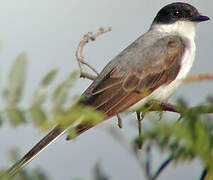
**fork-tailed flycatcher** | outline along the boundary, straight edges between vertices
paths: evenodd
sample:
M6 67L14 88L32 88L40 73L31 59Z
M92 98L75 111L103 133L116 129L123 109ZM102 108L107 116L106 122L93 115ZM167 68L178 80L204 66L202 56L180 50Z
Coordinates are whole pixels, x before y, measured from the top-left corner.
M150 100L155 100L159 102L166 102L181 83L181 80L186 77L193 63L195 55L195 43L194 41L196 25L201 22L209 20L209 17L201 15L196 8L189 4L178 2L167 5L160 10L154 19L149 30L141 36L108 63L98 76L86 90L83 94L83 98L79 103L86 106L91 106L96 110L104 113L106 120L117 114L125 111L136 110ZM46 136L37 144L19 161L6 172L6 177L11 177L20 169L33 159L37 155L48 145L65 132L68 128L68 127L64 130L61 129L59 124ZM75 123L78 135L92 127L92 124L83 124L79 121Z

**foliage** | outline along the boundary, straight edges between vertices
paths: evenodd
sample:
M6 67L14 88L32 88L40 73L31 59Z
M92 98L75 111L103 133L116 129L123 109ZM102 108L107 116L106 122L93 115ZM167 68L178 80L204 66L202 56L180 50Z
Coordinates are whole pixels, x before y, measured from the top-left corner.
M26 168L27 169L23 169L12 179L17 180L48 180L48 178L44 171L40 169L37 168L37 169L30 170ZM9 152L11 160L14 162L18 161L19 157L19 153L18 153L17 149L11 149ZM4 171L2 171L4 170L0 171L0 178L2 174L3 176Z
M213 113L213 104L211 98L206 104L193 108L188 108L183 102L176 107L182 116L177 120L171 120L173 121L163 119L150 121L152 125L148 128L143 130L142 138L143 144L143 149L146 153L146 157L139 158L141 152L134 146L132 153L142 166L144 172L145 172L147 179L153 180L157 178L159 175L170 162L179 163L186 161L190 161L196 158L200 159L203 163L204 172L208 172L206 177L213 177L213 118L207 114L209 113ZM59 123L65 126L76 123L76 119L83 118L83 123L88 124L95 125L103 121L103 115L89 107L85 107L75 104L80 98L72 99L73 103L68 101L69 97L70 89L73 85L78 74L78 72L73 72L62 82L56 87L51 96L47 91L48 86L54 81L58 72L57 69L52 70L43 78L35 91L31 102L28 108L21 108L19 104L22 99L24 91L26 68L27 63L25 55L21 54L13 64L9 74L6 86L2 92L5 102L5 107L0 110L0 126L6 121L9 121L13 126L17 126L27 122L33 123L37 127L44 129L52 127ZM162 150L170 153L169 157L159 168L154 174L150 166L151 163L149 159L151 147L155 145L157 146ZM26 170L22 170L16 178L18 180L24 179L27 180L46 180L47 178L42 170L35 170L26 172ZM106 180L110 178L105 176L100 169L100 165L96 164L95 168L94 179ZM71 128L67 137L72 138L78 135L75 130L75 128ZM51 99L51 107L48 109L44 109L43 104L49 99ZM162 111L162 109L152 102L152 107L158 108L157 111ZM142 112L148 112L150 109L141 108ZM16 161L17 157L12 159ZM120 138L118 143L121 143Z
M37 168L32 170L29 170L29 168L24 168L13 178L11 179L16 180L49 180L49 178L45 172L41 168ZM96 180L109 180L109 178L105 175L101 166L100 162L97 162L93 168L93 173L92 171L93 179ZM17 149L11 149L9 154L12 161L14 162L18 161L19 157L19 153L18 153ZM2 170L0 170L0 179L2 174L3 176L4 171ZM4 179L7 180L11 180L9 179ZM77 180L76 178L75 180ZM78 180L80 180L79 178Z
M187 108L182 106L178 106L182 116L178 121L162 121L164 120L152 122L152 126L144 132L143 137L143 141L151 141L151 143L157 145L161 150L165 150L171 154L170 157L175 163L193 160L194 158L198 158L202 161L204 168L206 168L210 174L213 174L213 120L211 116L207 115L202 113L207 109L213 111L213 103L209 103L205 106L205 110L203 107L195 108Z

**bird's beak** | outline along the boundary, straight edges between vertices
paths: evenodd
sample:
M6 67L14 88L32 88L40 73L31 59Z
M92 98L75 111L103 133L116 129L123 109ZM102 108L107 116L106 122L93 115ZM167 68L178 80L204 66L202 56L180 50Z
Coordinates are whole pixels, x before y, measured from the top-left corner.
M191 16L190 21L195 22L201 22L206 21L211 19L207 16L199 15L197 15L192 17Z

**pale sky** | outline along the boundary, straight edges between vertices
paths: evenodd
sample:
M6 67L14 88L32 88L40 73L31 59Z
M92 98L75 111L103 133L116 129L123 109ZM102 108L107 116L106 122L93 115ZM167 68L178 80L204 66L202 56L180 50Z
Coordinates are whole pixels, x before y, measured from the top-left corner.
M85 58L100 71L107 63L111 59L143 33L147 31L154 17L160 8L169 3L174 2L167 0L150 1L138 0L92 0L88 1L82 0L21 0L17 1L7 0L0 0L0 57L1 61L0 72L1 89L3 87L8 69L15 58L22 52L26 52L28 62L27 81L23 106L27 106L32 96L33 90L37 87L38 83L46 72L54 68L59 68L60 72L57 78L57 82L61 82L68 74L77 68L77 64L75 58L75 53L78 43L84 34L90 31L96 32L100 27L112 26L112 31L104 35L88 45L84 51ZM81 178L85 180L91 179L92 168L98 160L100 161L106 174L109 174L112 180L117 180L144 179L143 174L135 160L130 156L126 150L122 147L108 134L101 128L95 128L82 135L73 142L65 140L65 136L62 137L44 151L27 166L30 168L39 166L48 171L51 180ZM0 166L8 167L12 164L6 158L6 152L8 148L15 147L19 147L22 155L28 151L34 144L38 142L43 135L37 130L28 125L24 125L15 129L10 127L10 125L4 125L0 130ZM211 55L213 40L211 33L213 28L213 23L211 21L200 24L197 30L196 42L197 48L195 62L190 74L205 73L212 73L213 64ZM212 94L213 87L212 82L199 83L183 85L171 99L172 102L179 97L183 97L187 99L192 106L201 104L206 96ZM183 165L172 165L160 176L159 180L197 179L201 171L199 160L192 163L187 163ZM185 1L192 4L204 15L213 17L212 6L213 8L213 2L209 0L195 1ZM137 130L129 127L130 121L135 121L136 116L133 114L124 119L124 129L120 130L129 141L135 137ZM79 95L89 86L90 81L81 79L77 81L76 86L72 89L73 93ZM155 166L166 156L161 154L155 150L154 153ZM104 124L110 124L116 127L117 123L114 119L108 121Z

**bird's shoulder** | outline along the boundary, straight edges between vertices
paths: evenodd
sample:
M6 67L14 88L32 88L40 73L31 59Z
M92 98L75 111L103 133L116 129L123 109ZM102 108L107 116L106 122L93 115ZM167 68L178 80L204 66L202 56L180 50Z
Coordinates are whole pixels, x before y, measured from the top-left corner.
M174 63L178 64L174 66L179 66L181 60L181 56L183 55L185 47L185 43L183 39L179 36L174 34L169 34L165 35L151 32L147 32L132 43L114 58L109 62L101 72L97 78L90 86L85 92L84 95L88 93L95 92L99 89L104 89L106 85L108 88L111 84L116 84L117 81L122 81L127 84L134 82L132 79L134 79L138 81L141 80L151 73L152 74L158 74L172 66Z
M100 77L97 79L101 79L108 73L112 72L113 77L118 77L125 76L129 71L133 71L138 69L142 70L148 67L153 66L157 66L160 64L170 64L174 59L174 58L183 53L186 45L186 40L183 38L175 34L165 34L153 32L149 31L137 39L121 52L107 64L100 74Z

